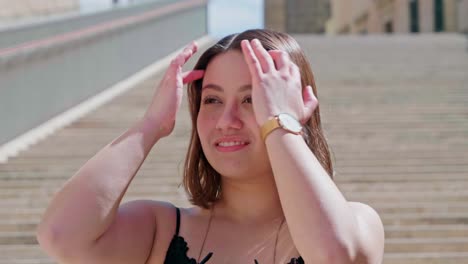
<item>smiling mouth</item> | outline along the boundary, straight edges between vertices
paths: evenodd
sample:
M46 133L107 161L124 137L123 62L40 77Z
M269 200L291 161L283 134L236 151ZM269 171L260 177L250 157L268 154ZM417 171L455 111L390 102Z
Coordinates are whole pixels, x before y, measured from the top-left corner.
M216 146L225 147L240 146L249 144L247 142L235 141L231 141L229 142L220 142L216 144Z
M239 141L223 141L215 144L216 149L221 152L235 152L244 149L248 144L249 146L249 142Z

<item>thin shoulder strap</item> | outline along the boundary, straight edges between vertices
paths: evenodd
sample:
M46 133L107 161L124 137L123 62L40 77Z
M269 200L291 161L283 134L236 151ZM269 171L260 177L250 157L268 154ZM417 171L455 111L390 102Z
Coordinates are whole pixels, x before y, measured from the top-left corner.
M177 218L176 229L176 231L175 235L177 236L179 235L180 219L180 210L177 206L176 208Z

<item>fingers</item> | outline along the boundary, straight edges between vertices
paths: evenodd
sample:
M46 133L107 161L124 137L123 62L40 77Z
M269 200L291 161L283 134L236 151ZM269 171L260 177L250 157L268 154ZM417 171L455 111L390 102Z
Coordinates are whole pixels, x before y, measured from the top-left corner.
M268 52L272 58L276 66L276 69L279 71L283 71L288 72L289 68L290 65L293 64L291 61L288 53L284 51L280 50L270 50Z
M164 79L173 80L173 79L177 79L179 78L181 73L182 73L182 67L198 49L198 48L197 44L193 41L182 50L171 62L166 72Z
M249 70L251 74L254 81L259 81L263 73L260 63L251 46L248 40L242 40L241 43L242 52L244 56L244 58L249 68Z
M267 51L256 38L250 42L244 39L245 43L241 44L242 49L247 62L251 61L253 65L260 64L260 67L256 69L259 73L266 73L274 69L279 71L281 70L291 63L288 53L280 50L271 50Z
M294 63L290 63L286 69L290 70L289 71L289 74L294 78L299 78L300 80L301 76L301 72L299 67Z
M262 70L263 73L269 72L273 69L275 69L275 68L273 60L267 51L262 45L260 41L257 39L253 39L250 43L254 53L258 59L260 63Z
M183 84L189 83L197 80L203 78L205 71L203 70L192 70L194 71L189 71L182 74Z
M272 78L279 81L285 81L289 83L287 84L295 87L293 88L301 89L301 69L291 60L290 56L287 52L280 50L266 50L257 39L251 41L247 40L241 40L241 47L244 58L248 66L254 82L258 82L265 78ZM313 92L312 86L308 85L302 91L303 109L298 110L303 113L299 115L303 116L300 121L303 124L309 120L318 105L318 101ZM273 75L267 74L275 71L281 74L278 75L274 74ZM274 78L278 78L279 75L283 80Z
M177 57L172 60L171 65L171 66L175 67L179 67L183 66L198 49L198 47L196 43L194 42L192 42L184 48L182 52L177 55Z
M244 57L249 67L251 74L256 75L253 77L261 77L262 74L274 70L278 70L278 71L283 69L287 72L287 65L291 64L289 56L286 52L278 50L273 50L267 51L256 38L252 41L244 40L241 42L241 46Z

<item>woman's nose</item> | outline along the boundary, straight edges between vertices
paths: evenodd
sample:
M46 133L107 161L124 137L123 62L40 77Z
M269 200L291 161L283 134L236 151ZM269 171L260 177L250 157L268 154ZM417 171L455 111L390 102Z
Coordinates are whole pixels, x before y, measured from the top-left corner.
M243 124L243 123L240 117L239 108L237 105L233 104L229 105L226 105L226 106L223 110L218 120L216 127L218 129L224 130L233 129L238 129L242 128Z

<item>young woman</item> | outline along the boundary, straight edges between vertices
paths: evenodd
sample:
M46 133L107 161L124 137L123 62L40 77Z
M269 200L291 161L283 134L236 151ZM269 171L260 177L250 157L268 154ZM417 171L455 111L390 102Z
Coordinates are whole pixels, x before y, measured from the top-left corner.
M207 50L200 58L193 71L182 73L181 68L198 48L193 42L173 60L161 82L143 118L127 131L96 154L74 175L54 197L44 215L37 232L38 240L45 251L62 263L120 263L211 264L232 263L289 264L308 263L382 263L384 236L383 225L377 213L367 205L346 200L333 182L333 170L329 150L322 131L316 89L310 65L296 41L287 34L266 30L250 30L242 33L228 36ZM188 83L188 94L193 127L186 163L183 182L193 207L179 209L166 202L139 200L119 205L127 188L152 147L161 139L171 134L184 91L183 84Z

